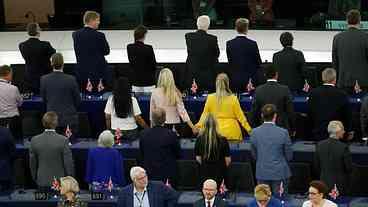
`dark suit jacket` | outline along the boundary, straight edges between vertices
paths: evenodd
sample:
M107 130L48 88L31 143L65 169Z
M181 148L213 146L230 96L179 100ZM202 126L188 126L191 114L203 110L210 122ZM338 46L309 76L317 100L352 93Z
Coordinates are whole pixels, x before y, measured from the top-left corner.
M368 136L368 96L366 96L363 100L361 105L360 116L361 128L363 138Z
M226 46L226 50L229 66L226 71L229 76L231 89L237 92L243 92L246 90L246 86L250 77L252 80L254 85L258 84L257 75L258 71L262 62L259 52L258 46L256 42L244 36L238 36L231 40L227 41Z
M136 41L136 42L127 46L127 50L129 62L132 69L133 69L132 74L131 81L132 85L137 86L151 86L156 84L156 79L155 75L156 69L156 61L154 51L151 45L147 45L140 41Z
M140 152L142 164L143 168L147 171L149 178L153 180L160 180L165 182L166 179L173 180L176 176L176 160L180 154L180 146L178 138L176 134L171 130L161 126L157 126L149 129L145 129L141 134L140 139Z
M215 89L216 67L218 63L218 58L220 53L217 41L217 37L213 35L209 34L202 30L197 30L199 31L188 33L185 36L188 56L186 61L190 76L188 79L189 83L186 85L190 87L193 78L195 78L199 90L207 90L211 91Z
M332 50L332 59L334 68L338 71L338 79L337 83L339 87L353 87L355 83L357 79L361 87L368 87L368 34L361 30L355 28L351 28L346 31L340 33L334 36Z
M105 77L107 66L107 62L104 57L110 53L110 48L108 43L105 37L104 33L98 31L89 27L85 27L75 32L74 31L72 35L74 44L74 49L77 61L77 71L78 79L83 83L89 78L92 80L98 80Z
M303 75L304 69L305 61L303 53L301 51L293 49L292 47L285 47L284 49L278 52L274 53L273 58L273 64L277 67L278 71L278 80L280 84L287 85L291 91L299 91L303 88L305 80L304 73Z
M333 86L327 85L323 85L319 87L312 90L309 97L308 104L308 116L312 125L312 131L314 140L321 140L329 137L327 130L327 127L330 121L335 120L340 120L344 125L346 131L352 131L352 113L351 108L349 102L349 98L344 91Z
M176 206L177 200L179 195L178 194L175 190L166 186L161 182L157 181L149 181L147 187L147 192L149 200L150 207L172 207ZM122 189L122 190L118 196L117 207L133 207L134 203L133 194L133 188L134 190L133 184L130 184Z
M76 125L78 120L77 113L77 108L79 105L81 100L78 85L74 77L70 75L65 74L62 72L54 72L47 75L41 77L41 95L47 107L47 111L54 111L58 114L59 126L64 127L69 124L70 125Z
M315 157L315 161L317 172L320 172L320 179L325 182L330 189L334 188L334 184L336 184L339 192L343 194L347 192L348 188L349 180L352 170L352 160L350 151L348 145L337 140L332 138L327 139L319 142L316 148Z
M0 177L0 181L11 181L14 176L14 165L13 167L15 156L15 146L13 138L8 128L0 127Z
M216 196L215 199L213 207L223 207L227 206L225 202L223 200ZM196 201L193 205L193 207L207 207L207 204L205 204L205 199L203 198L201 199Z
M30 165L31 173L33 179L39 185L37 186L46 187L50 186L52 181L54 177L58 178L70 175L70 176L74 176L74 165L71 151L69 147L68 140L63 136L51 131L46 131L32 138L30 147L29 152Z
M294 130L295 123L295 119L291 93L287 86L278 83L273 81L268 81L268 82L256 88L254 98L252 104L252 122L255 127L260 126L263 122L261 116L261 110L264 105L269 104L274 104L277 108L277 117L276 124L281 127L292 130Z
M19 49L25 61L26 66L25 77L25 81L28 87L30 87L33 92L38 94L40 86L40 77L52 71L50 63L50 59L52 55L56 52L49 42L45 41L41 41L37 38L29 38L28 40L19 44Z

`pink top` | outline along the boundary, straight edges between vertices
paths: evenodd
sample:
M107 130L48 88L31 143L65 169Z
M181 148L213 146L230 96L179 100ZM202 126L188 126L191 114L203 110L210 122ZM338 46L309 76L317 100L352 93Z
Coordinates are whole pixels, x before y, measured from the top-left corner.
M190 119L188 114L184 106L182 99L175 105L169 105L167 97L164 94L162 88L157 88L152 91L150 103L150 121L152 116L152 111L154 111L156 107L159 107L165 110L166 114L166 121L165 123L169 124L173 124L180 123L181 122L180 118L185 122L189 121Z

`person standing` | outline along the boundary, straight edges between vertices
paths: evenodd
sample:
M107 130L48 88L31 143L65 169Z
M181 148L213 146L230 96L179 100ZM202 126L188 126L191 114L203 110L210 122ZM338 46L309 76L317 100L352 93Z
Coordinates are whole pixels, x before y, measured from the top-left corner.
M238 33L237 37L231 40L227 41L226 46L226 50L228 61L230 65L227 71L230 78L230 86L233 91L238 93L246 91L246 86L250 79L251 79L254 85L257 85L259 81L257 76L262 62L259 51L258 47L257 42L248 38L247 35L249 27L249 20L244 18L240 18L236 20L235 25L236 30Z
M52 70L50 63L50 58L56 51L51 45L49 41L40 41L40 28L38 23L29 23L27 26L27 32L29 36L29 39L19 44L19 49L23 58L24 58L26 70L25 71L25 83L26 89L30 89L34 94L39 94L40 86L40 77L51 72Z
M6 127L0 126L0 180L0 192L8 191L13 189L14 179L14 162L16 155L16 149L13 137L10 132Z
M86 11L83 17L83 21L85 26L81 29L77 31L73 32L72 37L73 38L74 50L76 56L77 62L76 69L78 80L82 87L85 87L89 78L95 89L98 84L100 79L106 78L107 67L108 67L105 57L107 55L110 53L110 48L105 36L104 33L97 31L100 23L100 14L94 11Z
M194 78L198 86L199 90L205 91L209 91L214 90L214 86L216 75L216 67L218 63L218 58L220 53L216 36L207 33L210 25L210 17L204 15L197 18L197 26L198 30L196 32L192 32L185 34L186 43L188 56L186 62L188 70L190 76L187 85L191 84Z
M339 33L335 35L333 39L332 50L332 62L333 66L337 72L338 76L337 84L339 88L346 90L350 94L352 94L354 90L354 86L358 83L361 89L368 90L368 34L360 29L361 16L359 10L351 10L346 14L347 26L347 30Z

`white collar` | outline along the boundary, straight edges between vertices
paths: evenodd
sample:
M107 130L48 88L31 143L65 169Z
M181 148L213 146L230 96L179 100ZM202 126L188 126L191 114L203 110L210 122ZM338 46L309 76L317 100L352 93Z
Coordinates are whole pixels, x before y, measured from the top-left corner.
M56 130L54 129L46 129L43 131L48 132L56 132Z
M247 35L242 33L238 33L237 36L242 36L247 37Z
M267 79L267 82L277 82L277 79Z
M334 84L326 83L322 84L324 85L331 86L336 86Z
M133 192L134 194L138 192L135 186L134 185L133 183L134 188L133 186ZM147 185L144 189L145 190L141 193L146 192L147 192Z
M207 207L207 202L209 201L211 206L212 207L214 207L214 203L215 199L216 196L215 195L212 199L208 200L207 199L203 199L205 200L205 206Z
M264 124L275 124L275 122L271 121L265 121Z

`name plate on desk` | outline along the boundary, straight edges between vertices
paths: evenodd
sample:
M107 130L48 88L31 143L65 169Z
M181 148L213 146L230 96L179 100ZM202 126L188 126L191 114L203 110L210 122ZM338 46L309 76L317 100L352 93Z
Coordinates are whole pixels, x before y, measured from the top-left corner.
M104 200L105 196L104 193L100 192L92 191L91 194L91 200Z
M46 192L37 191L35 192L34 193L34 199L37 200L48 200L48 193Z

